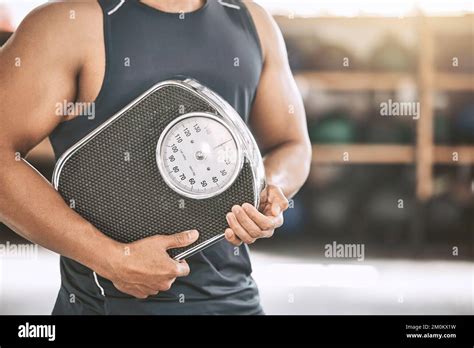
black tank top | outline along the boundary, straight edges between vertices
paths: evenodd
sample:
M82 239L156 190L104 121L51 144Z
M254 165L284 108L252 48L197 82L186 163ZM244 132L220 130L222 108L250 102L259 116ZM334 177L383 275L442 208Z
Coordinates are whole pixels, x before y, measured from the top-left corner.
M256 92L263 64L259 39L249 12L241 1L231 0L207 0L203 7L191 13L171 13L163 12L137 1L115 1L99 0L103 13L106 56L106 66L103 84L95 103L95 119L80 116L61 124L49 136L57 158L72 145L157 82L179 76L192 77L216 91L236 109L243 119L247 121ZM190 276L178 278L171 289L145 301L138 301L118 292L110 282L98 276L97 280L105 294L104 298L91 270L72 260L61 257L62 292L74 293L83 306L94 307L94 311L112 314L129 313L162 314L257 313L261 310L256 286L251 276L251 268L247 246L235 248L226 241L222 241L214 246L188 259L191 270Z

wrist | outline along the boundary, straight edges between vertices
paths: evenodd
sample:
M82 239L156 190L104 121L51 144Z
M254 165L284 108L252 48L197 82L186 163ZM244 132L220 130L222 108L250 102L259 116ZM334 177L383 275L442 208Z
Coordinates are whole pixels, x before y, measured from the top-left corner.
M125 247L125 244L118 242L108 238L107 242L104 246L103 251L98 259L95 271L102 276L108 279L114 279L119 271L120 265L122 264Z
M81 262L98 274L108 279L114 278L124 253L125 244L116 241L106 236L93 227L96 238L92 238L92 244L89 249L94 251L88 254L88 259Z

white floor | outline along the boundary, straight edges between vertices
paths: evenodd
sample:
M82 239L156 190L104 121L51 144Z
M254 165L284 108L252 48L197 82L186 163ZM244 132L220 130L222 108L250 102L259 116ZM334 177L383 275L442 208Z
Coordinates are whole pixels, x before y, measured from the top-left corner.
M329 264L327 260L312 260L311 264L305 258L283 258L261 254L254 254L254 277L258 281L261 292L263 305L268 314L405 314L474 314L474 308L474 271L473 263L466 262L389 260L378 259L374 261L366 261L362 264L356 262L342 262Z
M59 264L59 255L42 248L38 248L37 255L31 256L10 256L0 258L0 314L50 314L60 285Z
M255 251L251 254L253 259L254 277L259 285L263 305L267 314L473 314L474 282L473 263L469 262L386 260L380 259L361 262L334 262L306 256L296 257L281 256ZM50 314L59 285L58 256L39 247L37 257L30 258L10 257L0 257L0 314Z

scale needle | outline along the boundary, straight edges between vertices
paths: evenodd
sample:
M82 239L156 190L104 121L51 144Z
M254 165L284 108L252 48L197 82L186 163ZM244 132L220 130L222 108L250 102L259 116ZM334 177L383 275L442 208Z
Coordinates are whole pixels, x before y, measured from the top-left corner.
M214 149L215 149L233 140L234 139L230 139L214 147Z

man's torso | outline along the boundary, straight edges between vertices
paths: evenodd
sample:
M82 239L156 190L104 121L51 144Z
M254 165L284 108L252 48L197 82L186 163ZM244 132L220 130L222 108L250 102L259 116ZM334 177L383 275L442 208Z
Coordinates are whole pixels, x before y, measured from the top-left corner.
M213 0L209 0L203 8L188 14L175 14L165 13L138 2L100 1L100 6L92 3L74 13L76 17L86 15L78 54L83 55L83 64L78 74L77 102L95 102L95 119L80 116L62 123L54 131L50 137L57 158L69 147L157 82L179 76L192 77L219 93L247 120L256 91L262 67L262 60L258 37L248 12L242 3L235 1L227 1L231 6L226 6ZM146 301L134 299L116 290L108 280L98 277L97 281L103 287L106 297L102 295L91 270L72 260L62 257L61 262L62 287L55 313L94 313L123 314L127 313L148 314L186 314L231 313L254 314L260 312L257 288L250 275L251 269L247 246L235 247L223 241L187 260L192 271L188 277L178 279L170 290ZM74 295L76 302L67 301Z

